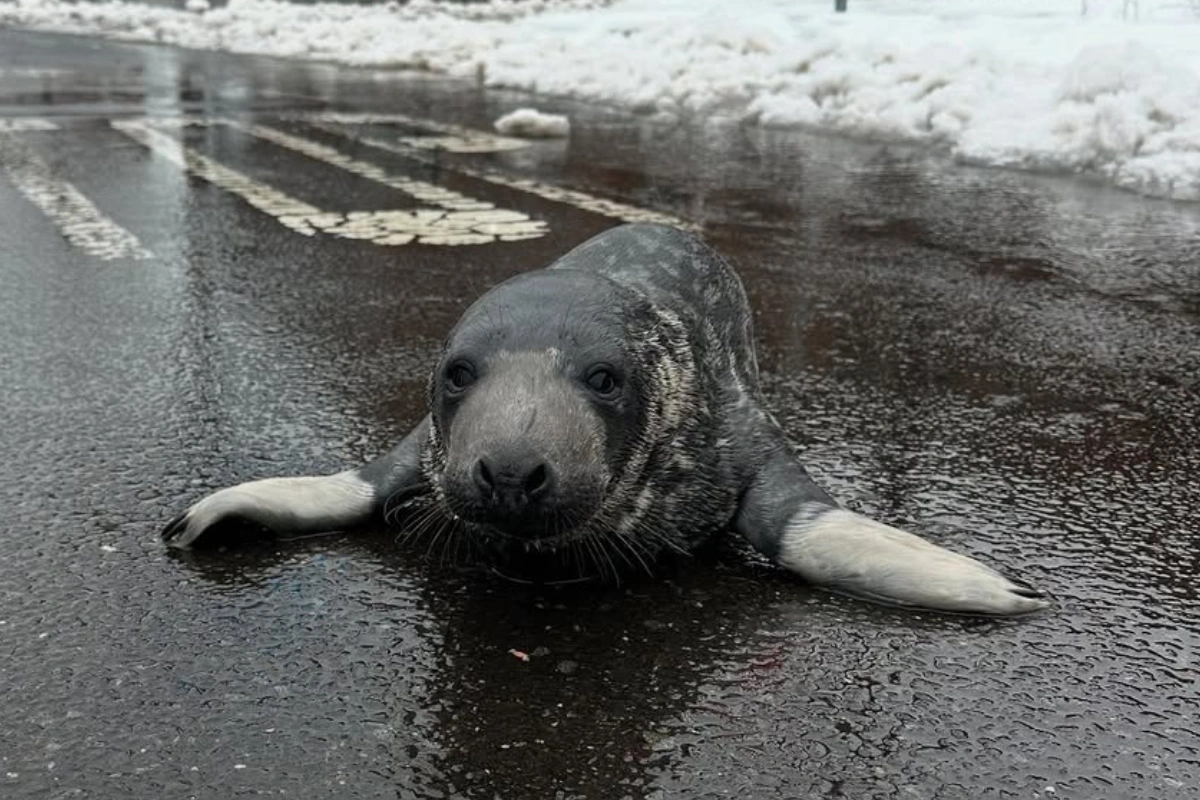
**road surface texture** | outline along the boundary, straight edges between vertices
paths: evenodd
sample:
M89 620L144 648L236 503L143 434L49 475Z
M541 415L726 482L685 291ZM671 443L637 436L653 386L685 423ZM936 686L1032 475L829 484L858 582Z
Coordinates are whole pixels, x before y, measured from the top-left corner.
M572 115L571 138L530 144L491 135L490 121L532 99L419 76L0 31L0 795L9 800L82 797L523 798L1183 798L1200 796L1200 210L1059 178L967 169L903 148L689 121L673 124L541 97L538 106ZM621 219L683 220L739 267L755 310L768 400L822 482L844 503L1027 578L1053 595L1052 609L1025 619L996 621L885 609L808 588L731 542L618 587L531 587L464 570L443 553L399 548L386 530L181 555L163 548L159 527L206 491L257 477L336 471L384 451L424 414L425 381L442 337L471 300L496 282L549 261Z

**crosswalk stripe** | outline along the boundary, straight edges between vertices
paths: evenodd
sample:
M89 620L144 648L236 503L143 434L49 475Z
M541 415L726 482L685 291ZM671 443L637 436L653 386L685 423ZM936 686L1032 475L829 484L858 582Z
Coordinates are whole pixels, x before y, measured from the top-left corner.
M231 120L178 119L161 121L117 120L109 124L183 168L240 197L299 233L311 235L319 231L343 238L365 240L386 246L414 243L441 245L468 245L542 237L548 230L546 224L519 212L500 209L487 202L477 200L432 184L389 173L377 165L351 158L330 147L265 126L248 125ZM329 212L307 204L221 164L183 145L178 138L155 128L213 124L226 125L311 158L324 161L349 172L409 194L432 208L375 211Z
M451 164L439 160L438 165L463 175L535 195L548 200L564 203L595 213L629 222L657 223L692 230L695 226L675 216L595 196L581 191L562 188L525 178L513 177L494 170L474 168L459 163ZM314 115L309 117L293 115L288 118L303 122L318 130L379 149L391 152L426 163L434 163L434 157L411 144L407 138L393 141L354 131L347 126L357 121L357 115ZM429 127L440 124L406 117L406 124Z
M545 222L533 220L521 212L499 209L492 203L474 199L437 185L403 176L392 175L377 165L349 157L334 148L263 125L246 125L230 122L233 127L280 146L339 167L347 171L409 194L420 202L445 209L444 221L447 233L460 231L464 234L480 234L506 241L540 237L548 231Z
M436 136L425 135L401 137L401 141L421 149L444 150L457 153L483 153L507 151L526 148L531 145L528 141L456 125L394 113L383 114L335 112L309 112L301 114L290 114L280 117L286 121L319 122L354 126L371 125L391 125L400 124L440 134Z
M60 129L57 124L47 119L32 117L19 117L15 118L0 118L0 132L56 131Z
M287 227L309 237L317 232L310 220L321 215L321 209L302 202L185 147L177 138L157 130L140 120L111 120L111 127L138 142L176 166L189 172L241 198L252 206L274 217Z
M53 170L14 134L0 129L0 166L21 193L50 219L70 243L84 252L101 260L132 259L138 260L152 257L151 253L143 247L137 237L105 215L72 184L55 175ZM27 127L19 130L54 130L46 127Z
M380 165L349 156L337 148L268 124L184 116L109 120L109 125L179 168L237 196L295 232L308 236L319 233L391 246L408 244L465 245L539 238L548 232L548 223L429 182L393 172ZM433 164L465 176L624 221L661 223L684 228L694 227L675 216L484 168L439 161L434 150L468 153L495 152L529 146L526 142L454 125L398 114L349 114L329 112L287 114L276 119L300 122L340 139L391 152L420 163ZM199 125L227 127L406 194L425 207L377 211L328 211L261 182L189 147L168 129ZM135 236L104 215L77 188L59 178L18 139L21 133L60 130L58 123L41 117L0 118L0 161L22 193L46 213L72 243L99 259L151 257ZM363 126L400 124L427 133L389 138L364 132Z

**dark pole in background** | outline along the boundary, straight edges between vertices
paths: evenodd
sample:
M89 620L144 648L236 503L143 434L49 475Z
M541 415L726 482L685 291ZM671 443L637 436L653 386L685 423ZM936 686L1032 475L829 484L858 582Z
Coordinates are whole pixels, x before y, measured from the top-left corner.
M835 12L844 12L847 10L847 6L848 0L835 0Z

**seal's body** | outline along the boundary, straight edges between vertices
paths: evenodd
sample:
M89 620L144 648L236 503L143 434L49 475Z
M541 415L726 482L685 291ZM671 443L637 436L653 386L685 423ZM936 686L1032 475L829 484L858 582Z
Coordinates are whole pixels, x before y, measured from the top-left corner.
M186 547L223 520L248 520L280 532L301 533L353 527L379 517L461 539L488 558L569 555L601 572L624 564L646 566L664 549L688 551L717 531L733 527L770 558L814 582L881 602L967 612L1005 614L1028 612L1047 605L1037 593L972 560L841 508L811 481L761 399L748 303L738 277L720 257L689 234L666 226L626 225L590 239L545 270L523 274L495 288L471 306L450 335L430 385L430 413L395 449L363 467L327 477L267 479L225 489L199 501L163 531L168 544Z

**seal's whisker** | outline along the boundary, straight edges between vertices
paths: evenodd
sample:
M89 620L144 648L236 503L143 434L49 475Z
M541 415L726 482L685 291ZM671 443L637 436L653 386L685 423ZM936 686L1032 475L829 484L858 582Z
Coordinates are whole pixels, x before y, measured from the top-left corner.
M597 570L601 581L605 581L607 573L605 557L595 537L590 536L583 540L591 559Z
M440 510L436 505L432 505L422 511L412 522L411 527L407 528L404 537L405 544L420 542L437 524L442 517Z
M690 555L690 550L684 545L675 539L664 534L661 529L661 523L655 519L651 519L642 532L647 538L666 549L670 550L681 555Z
M598 552L594 538L590 536L581 540L581 544L587 553L592 564L594 565L599 576L602 581L605 579L606 570Z
M618 552L628 551L648 576L653 576L653 570L643 555L652 559L651 553L631 537L614 530L611 533L614 545L618 548Z
M586 564L583 558L582 549L579 541L576 540L571 542L571 551L576 567L576 572L580 578L586 577L587 573Z
M429 525L425 535L425 544L424 553L425 557L431 557L440 543L444 544L445 538L453 526L450 521L443 518L435 518Z
M603 530L598 530L593 536L601 550L606 553L613 552L629 567L633 567L633 564L623 550L616 546L615 537L609 531ZM615 562L610 555L609 560L613 565L615 570Z
M632 565L625 556L623 552L615 546L615 543L609 537L600 535L596 537L597 542L601 550L605 555L612 569L614 584L620 587L621 583L621 573L612 557L611 553L615 552L628 566L632 567Z
M451 545L454 545L454 551L453 560L448 563L457 563L457 556L459 544L454 525L448 521L439 534L443 542L440 556L439 557L439 564L443 566L447 564L447 557L450 552Z
M413 517L409 519L405 525L400 528L395 538L395 542L406 544L415 539L419 538L420 532L424 526L436 511L433 506L427 508L419 509Z

